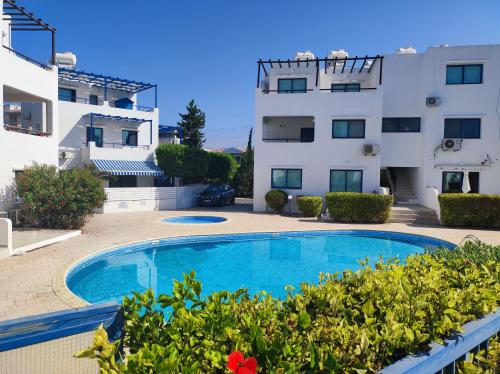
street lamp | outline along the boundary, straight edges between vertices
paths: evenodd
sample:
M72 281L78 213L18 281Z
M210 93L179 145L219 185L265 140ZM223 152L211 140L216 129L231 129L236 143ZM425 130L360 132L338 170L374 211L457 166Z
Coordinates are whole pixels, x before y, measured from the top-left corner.
M290 217L291 215L291 202L293 198L293 197L290 193L288 196L289 215Z

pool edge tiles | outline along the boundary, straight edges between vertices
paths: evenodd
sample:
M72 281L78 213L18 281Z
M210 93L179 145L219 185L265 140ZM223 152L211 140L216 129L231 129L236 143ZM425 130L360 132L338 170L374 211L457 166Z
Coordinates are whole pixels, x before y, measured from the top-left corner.
M81 259L73 263L64 273L64 283L66 290L79 300L88 301L73 290L78 281L78 277L74 281L74 277L79 275L86 268L100 261L106 260L119 255L127 255L133 252L143 251L157 247L170 247L174 248L180 245L200 244L214 242L218 243L255 241L262 240L297 238L327 237L331 236L336 237L344 236L357 237L365 237L377 239L393 240L410 244L423 248L428 247L443 246L452 249L455 245L447 241L427 236L388 231L372 230L314 230L310 231L268 232L241 233L210 235L199 235L172 237L154 240L148 240L126 244L102 250Z

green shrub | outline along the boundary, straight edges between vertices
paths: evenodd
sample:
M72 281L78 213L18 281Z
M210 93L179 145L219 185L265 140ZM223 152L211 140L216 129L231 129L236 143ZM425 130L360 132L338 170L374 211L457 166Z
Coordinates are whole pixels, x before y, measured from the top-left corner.
M93 214L93 210L102 206L106 199L105 191L100 180L91 168L76 168L59 172L55 166L33 164L33 166L26 168L16 181L18 194L22 201L22 216L27 224L48 228L79 228L83 226L89 217Z
M288 196L286 192L282 190L277 189L273 189L273 190L268 191L265 196L265 200L267 204L273 211L277 212L281 212L288 201Z
M438 195L441 214L441 223L445 225L452 226L492 227L500 228L500 195L476 194L452 193L447 193Z
M92 346L77 356L98 358L101 366L125 373L173 372L194 373L223 372L228 354L235 350L256 358L261 372L274 373L325 372L344 372L355 373L374 372L409 354L426 349L430 342L440 342L467 322L494 311L500 303L500 265L490 258L500 257L500 246L487 248L490 254L481 261L477 257L470 261L468 255L484 247L480 244L468 244L467 248L452 255L453 261L438 251L408 257L404 264L394 260L378 263L373 267L365 265L361 271L320 276L319 284L302 284L300 291L281 300L264 293L252 296L245 290L214 292L205 298L201 296L202 286L192 273L184 276L184 281L174 281L172 294L155 296L151 290L124 299L125 328L124 345L128 348L126 360L114 361L120 342L109 343L102 328L97 334Z
M385 195L364 193L342 192L331 192L326 194L325 199L330 218L335 221L369 223L383 223L388 221L390 217L391 209L393 202L393 196L389 195Z
M213 180L214 182L227 183L232 181L238 169L238 164L235 158L230 154L221 153L215 152L208 152L208 170L207 174L209 178Z
M185 154L189 148L185 145L179 144L162 144L157 148L155 152L159 167L164 171L165 175L172 177L181 177L183 174L184 160Z
M320 216L322 208L322 204L323 204L321 196L302 196L297 198L297 204L300 211L307 217L316 217Z

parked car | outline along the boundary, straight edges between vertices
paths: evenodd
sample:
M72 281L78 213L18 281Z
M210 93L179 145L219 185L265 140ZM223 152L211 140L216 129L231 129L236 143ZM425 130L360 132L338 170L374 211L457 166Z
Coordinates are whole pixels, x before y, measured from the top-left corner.
M235 200L235 190L230 186L226 184L220 184L216 185L211 185L206 188L203 192L199 194L198 199L198 206L215 205L222 206L230 204L234 204Z

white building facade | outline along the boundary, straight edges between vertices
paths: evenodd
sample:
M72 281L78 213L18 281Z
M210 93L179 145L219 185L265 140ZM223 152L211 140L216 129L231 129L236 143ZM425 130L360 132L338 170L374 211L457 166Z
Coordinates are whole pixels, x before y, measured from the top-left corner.
M255 124L254 211L266 210L264 195L272 188L280 188L292 195L324 195L328 191L379 192L381 186L390 188L399 202L417 203L439 211L437 194L450 192L500 193L500 45L433 47L420 54L411 49L401 49L394 55L349 57L345 51L332 51L327 59L317 59L310 53L298 54L294 60L259 61L258 87L256 93Z
M53 64L54 58L54 41L55 29L19 6L15 2L6 0L2 2L3 15L0 24L2 43L0 50L0 98L4 104L0 116L0 211L6 211L15 201L15 175L34 162L57 166L58 162L58 94L57 90L58 68ZM28 27L34 31L45 31L52 34L52 57L48 63L41 63L16 51L14 39L16 32Z

